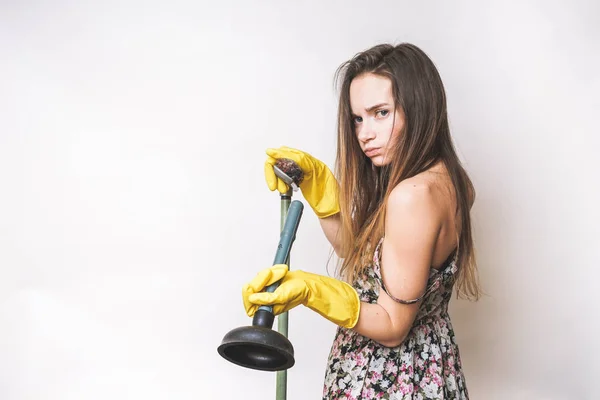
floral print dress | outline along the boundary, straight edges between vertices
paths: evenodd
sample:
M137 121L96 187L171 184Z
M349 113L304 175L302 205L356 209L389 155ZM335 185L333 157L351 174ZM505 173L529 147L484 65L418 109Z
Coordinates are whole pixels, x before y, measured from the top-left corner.
M468 400L468 394L462 369L460 357L448 311L448 306L457 270L456 259L451 258L438 270L432 268L424 297L410 332L402 344L394 348L388 348L351 330L339 327L329 355L323 390L323 400L347 399L354 400L376 399L397 400L452 399ZM363 302L376 303L381 286L380 255L382 240L380 240L374 253L373 264L355 281L354 286Z

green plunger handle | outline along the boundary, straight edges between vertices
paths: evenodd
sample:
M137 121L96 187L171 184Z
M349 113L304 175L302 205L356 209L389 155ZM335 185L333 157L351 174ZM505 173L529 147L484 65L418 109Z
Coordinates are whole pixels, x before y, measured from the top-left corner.
M292 201L288 210L284 225L280 235L280 239L275 257L273 263L273 265L286 263L288 259L293 243L296 237L296 234L303 211L304 206L302 202L296 200ZM264 291L271 292L276 290L280 283L276 282L267 287ZM264 310L272 312L272 306L260 306L258 310Z

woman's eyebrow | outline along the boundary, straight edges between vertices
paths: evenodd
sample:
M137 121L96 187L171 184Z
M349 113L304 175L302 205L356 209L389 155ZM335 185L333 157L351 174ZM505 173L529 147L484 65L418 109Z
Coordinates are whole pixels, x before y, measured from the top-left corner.
M376 109L384 106L388 106L390 104L383 102L385 103L380 103L370 107L365 110L368 112L370 112Z
M366 108L365 111L369 113L378 108L385 106L389 106L389 104L384 102L383 103L379 103L370 107ZM352 116L354 117L359 116L352 112Z

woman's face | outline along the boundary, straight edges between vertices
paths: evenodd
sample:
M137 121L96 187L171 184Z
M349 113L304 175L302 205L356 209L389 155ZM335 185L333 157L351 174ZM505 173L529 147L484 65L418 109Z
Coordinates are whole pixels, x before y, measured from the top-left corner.
M400 107L395 107L391 81L388 78L370 73L366 73L358 76L352 80L350 87L350 103L356 135L361 148L367 157L378 167L389 164L391 160L392 148L405 125L405 117Z

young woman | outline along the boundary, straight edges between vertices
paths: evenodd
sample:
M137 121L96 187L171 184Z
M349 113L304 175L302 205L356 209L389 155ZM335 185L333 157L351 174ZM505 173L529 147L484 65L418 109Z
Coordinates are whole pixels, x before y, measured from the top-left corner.
M439 73L430 58L416 46L406 43L395 46L383 44L359 53L340 67L336 74L341 83L338 117L337 179L325 164L303 151L286 147L267 150L265 174L270 190L288 191L286 185L274 175L272 166L278 158L292 159L303 169L305 176L300 186L304 197L319 218L324 233L342 260L339 279L296 270L288 271L286 265L276 265L262 271L242 289L246 313L251 317L260 305L273 305L274 313L278 314L301 304L308 307L339 326L329 356L323 392L323 399L469 399L447 304L455 287L459 297L477 300L480 295L473 245L470 212L474 199L474 189L456 154L449 129L445 92ZM282 279L274 293L261 293L264 287Z

